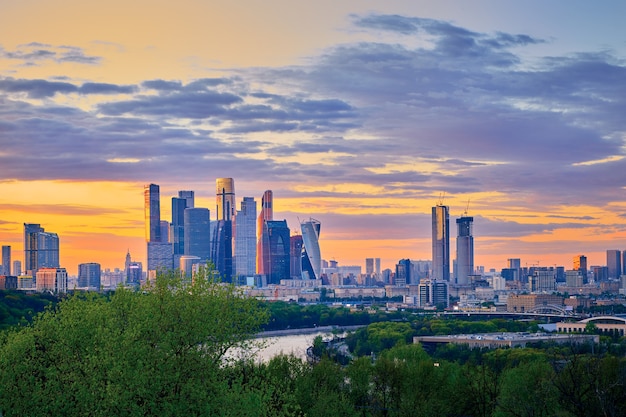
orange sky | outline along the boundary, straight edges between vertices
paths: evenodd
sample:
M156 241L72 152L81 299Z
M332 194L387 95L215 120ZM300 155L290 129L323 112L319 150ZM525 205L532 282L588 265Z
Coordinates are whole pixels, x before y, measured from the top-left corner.
M471 10L461 1L321 1L309 4L285 1L110 1L97 3L73 0L5 1L0 7L0 244L12 246L13 260L23 260L23 223L38 223L61 238L61 263L74 275L80 262L100 262L104 268L122 267L127 249L136 260L145 262L143 215L143 184L160 183L162 219L169 220L170 198L183 188L196 191L196 205L214 210L215 178L234 177L238 202L244 195L259 199L266 188L274 190L275 218L286 218L293 233L298 229L298 219L315 218L322 222L322 258L339 260L340 265L364 265L365 257L380 257L384 268L393 268L400 258L429 259L431 255L430 208L441 199L450 207L451 255L455 253L456 218L466 211L474 217L475 265L501 269L509 257L521 258L522 265L571 266L573 255L586 254L589 265L605 265L607 249L626 249L626 217L623 107L626 103L626 32L622 21L626 5L618 0L589 5L564 1L521 4L488 0L473 3Z

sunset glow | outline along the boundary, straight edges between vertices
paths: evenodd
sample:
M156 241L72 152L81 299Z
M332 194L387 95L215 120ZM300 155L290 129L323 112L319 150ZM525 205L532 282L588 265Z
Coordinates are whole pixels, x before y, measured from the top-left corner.
M586 254L589 265L605 265L607 249L626 249L626 124L626 34L624 2L507 2L488 0L468 3L460 1L356 1L302 3L279 0L237 2L182 0L177 2L44 0L6 1L0 5L0 245L11 245L14 260L23 260L23 223L37 223L59 235L61 265L74 275L80 262L100 262L103 268L122 268L127 250L135 260L145 262L143 186L151 182L161 186L161 219L170 221L170 199L180 190L195 190L197 207L208 207L215 219L215 178L233 177L238 205L244 195L260 200L264 190L274 190L274 219L286 219L293 233L299 233L299 221L311 217L321 221L321 257L345 265L364 265L365 257L381 257L383 268L392 268L401 258L431 259L431 207L441 202L450 207L451 252L454 259L455 218L467 213L474 217L475 265L501 269L509 258L522 258L522 264L571 267L574 254Z

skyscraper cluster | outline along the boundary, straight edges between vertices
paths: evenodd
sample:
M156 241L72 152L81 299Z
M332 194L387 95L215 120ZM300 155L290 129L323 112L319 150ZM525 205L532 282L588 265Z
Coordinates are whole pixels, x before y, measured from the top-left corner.
M194 191L179 191L178 196L172 198L172 223L164 222L160 216L160 187L154 183L144 186L148 274L153 275L161 268L177 268L189 275L200 266L211 262L223 281L243 283L250 279L260 279L260 284L278 284L283 279L294 278L319 279L321 270L321 256L318 243L320 222L311 220L302 230L306 241L299 245L292 245L292 238L286 220L275 220L273 210L273 194L271 190L265 191L261 198L261 206L257 216L257 203L253 197L243 197L240 208L236 209L235 183L233 178L217 178L216 183L216 203L214 220L208 208L195 207ZM162 231L169 230L169 234Z

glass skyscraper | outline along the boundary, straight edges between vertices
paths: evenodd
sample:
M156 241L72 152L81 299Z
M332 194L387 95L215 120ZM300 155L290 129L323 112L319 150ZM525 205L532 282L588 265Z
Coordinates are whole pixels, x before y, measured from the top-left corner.
M256 254L257 258L256 265L256 270L257 274L266 274L265 270L269 268L264 263L263 255L265 242L263 238L263 234L265 230L265 222L268 221L273 220L273 194L271 190L266 190L263 195L261 201L261 208L257 220L257 227L256 231L257 235L257 247Z
M438 205L432 208L432 279L449 281L450 277L449 220L449 210L448 206Z
M187 256L195 256L206 262L211 259L211 245L210 222L210 211L206 208L188 208L184 210L184 254Z
M456 220L458 232L457 237L457 271L456 282L460 285L468 285L470 282L469 276L474 274L474 254L473 231L473 217L464 216Z
M161 242L162 240L161 236L160 215L160 189L158 185L154 184L144 185L144 200L145 216L146 238L146 242Z
M216 198L217 220L232 220L235 214L235 193L234 178L218 178L216 181Z
M244 197L241 203L241 209L237 211L235 218L235 272L237 276L244 276L249 277L254 275L256 271L256 233L257 211L257 204L253 197Z
M263 268L260 274L266 275L268 284L279 284L281 279L290 279L290 231L285 220L275 221L277 220L265 220L262 235L263 244L262 245L263 250L259 255L262 259L262 264Z
M302 271L302 275L303 279L319 279L321 276L321 255L319 243L319 239L321 224L318 220L310 219L309 220L301 223L301 227L303 242Z

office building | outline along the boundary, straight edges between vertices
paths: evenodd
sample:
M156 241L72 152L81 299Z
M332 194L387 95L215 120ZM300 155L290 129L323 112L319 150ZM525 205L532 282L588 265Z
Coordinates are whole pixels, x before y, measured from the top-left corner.
M233 245L232 220L217 220L215 227L212 254L212 260L217 271L218 271L223 282L232 282L233 266Z
M375 272L374 271L374 258L366 258L365 261L365 266L366 272L365 270L366 275L371 276L373 276Z
M187 200L183 198L172 197L171 202L171 211L172 219L170 227L170 243L172 243L174 259L177 259L184 254L184 213L187 206Z
M235 216L235 274L238 276L252 277L256 271L256 257L257 243L256 239L257 211L257 203L253 197L243 197L240 207Z
M303 262L302 257L304 256L303 251L303 240L301 235L294 235L290 237L290 274L291 278L296 279L302 279L302 264Z
M183 213L184 221L184 255L189 256L194 256L199 258L205 263L211 260L211 240L210 217L210 211L206 208L186 208Z
M39 292L66 293L68 284L68 276L65 268L49 268L45 267L39 269L36 274L36 291Z
M194 191L184 190L182 190L178 192L178 198L186 200L186 208L194 208L195 206L195 195Z
M144 193L145 225L146 231L145 229L146 242L161 242L162 240L161 234L160 213L160 187L155 184L144 185ZM150 264L147 268L150 269Z
M78 280L77 285L81 288L87 288L99 290L101 286L101 265L98 263L84 263L78 265Z
M59 257L59 238L57 234L47 232L38 224L32 224L24 223L24 240L25 268L28 273L32 275L40 268L57 268L60 266Z
M234 178L218 178L216 181L216 198L217 220L232 220L235 214L235 193Z
M395 279L395 286L403 286L413 284L412 277L413 267L410 259L401 259L396 266Z
M584 255L577 255L573 257L573 270L577 270L582 272L583 276L584 283L587 283L587 257Z
M158 185L154 184L149 184L144 187L145 218L147 250L147 270L153 275L158 269L171 269L174 267L173 258L173 245L168 242L169 222L160 220L160 189Z
M2 262L1 264L2 268L0 271L0 275L10 276L11 274L11 246L6 245L2 245Z
M607 258L608 278L611 279L618 279L622 274L622 255L620 250L607 250L606 253Z
M173 269L173 263L172 244L165 242L147 242L147 249L148 255L147 262L149 271L168 270Z
M442 205L438 205L432 208L432 279L449 281L450 277L449 222L449 207Z
M262 251L256 255L261 258L259 274L266 276L268 284L279 284L281 279L290 279L290 231L285 220L275 221L277 220L264 220L261 236L262 243L261 245Z
M463 216L456 220L458 232L457 237L457 268L456 283L459 285L466 285L470 284L470 276L474 274L474 253L473 230L473 217Z
M231 282L233 271L233 223L235 215L235 188L233 178L218 178L216 181L216 213L217 221L215 226L213 239L212 258L216 268L225 282Z
M426 279L422 279L418 285L418 294L417 298L418 306L423 308L426 307L436 307L449 308L449 291L448 282L438 280Z
M257 257L256 266L256 273L263 275L266 268L269 268L264 263L263 254L265 250L263 246L265 242L263 238L263 234L265 227L264 223L267 221L273 220L273 194L271 190L266 190L263 195L261 201L261 208L257 220L257 226L256 230L257 236L257 248L256 253Z
M141 262L133 262L131 258L130 252L128 250L125 260L124 279L123 283L130 286L139 286L143 275L142 264Z
M321 256L319 240L321 224L318 220L310 219L309 220L301 223L301 227L303 243L302 262L302 275L303 279L320 279L321 275Z

